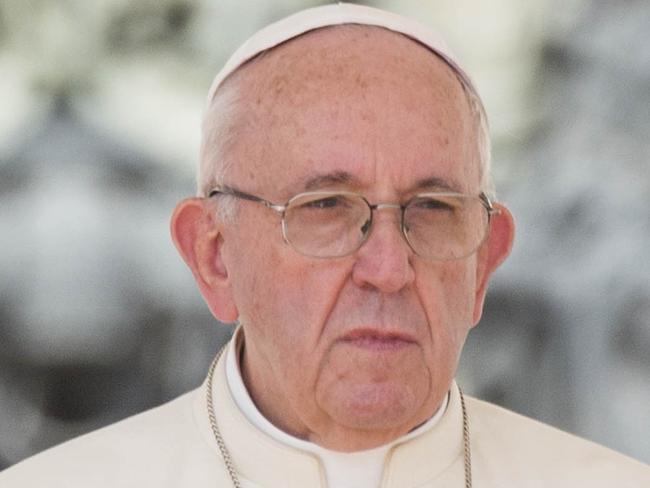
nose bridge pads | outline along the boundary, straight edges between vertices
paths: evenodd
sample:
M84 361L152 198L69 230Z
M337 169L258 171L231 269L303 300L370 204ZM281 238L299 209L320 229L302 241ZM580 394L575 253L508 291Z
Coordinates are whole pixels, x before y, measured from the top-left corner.
M407 236L409 229L404 220L404 216L403 211L399 211L394 223L397 224L397 228L402 238L411 249L411 245ZM374 225L373 212L365 221L360 228L364 241L370 237L371 227ZM390 204L379 204L372 210L391 208L400 209L400 205Z
M406 214L404 210L403 209L400 215L401 220L400 223L400 228L404 237L406 238L406 239L408 243L408 233L410 229L406 220Z
M361 229L360 229L363 236L367 236L367 234L370 228L372 220L370 219L372 218L368 218L361 227Z

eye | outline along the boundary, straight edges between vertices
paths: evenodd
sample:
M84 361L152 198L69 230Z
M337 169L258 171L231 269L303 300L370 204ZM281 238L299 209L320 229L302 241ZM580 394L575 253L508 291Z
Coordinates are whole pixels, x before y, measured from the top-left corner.
M457 206L450 200L446 200L441 198L423 197L421 198L417 198L410 203L409 206L414 209L425 211L442 211L451 212L455 210Z
M326 197L317 199L305 203L301 206L305 208L316 209L321 209L321 210L342 208L346 206L346 199L339 195L334 195Z

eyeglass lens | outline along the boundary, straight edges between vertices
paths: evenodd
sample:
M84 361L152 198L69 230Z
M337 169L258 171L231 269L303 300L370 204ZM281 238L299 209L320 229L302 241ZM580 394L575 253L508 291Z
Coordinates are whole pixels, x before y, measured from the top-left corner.
M316 257L340 257L355 251L369 235L372 210L360 195L341 193L313 193L295 196L289 203L284 213L283 228L287 241L303 254ZM416 197L407 204L403 216L403 230L409 244L416 254L433 259L456 259L464 257L475 251L483 241L487 230L488 214L479 198L461 195L430 194Z

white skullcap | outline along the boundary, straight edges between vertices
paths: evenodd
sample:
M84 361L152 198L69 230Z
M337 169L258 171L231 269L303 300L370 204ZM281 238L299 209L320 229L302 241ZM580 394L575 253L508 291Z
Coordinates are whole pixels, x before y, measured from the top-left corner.
M374 8L352 4L339 3L307 9L285 18L258 31L238 48L215 77L208 94L208 106L212 100L217 90L226 78L249 60L261 53L293 38L310 31L324 27L346 24L356 24L382 27L404 35L426 46L441 58L458 74L480 103L480 98L470 78L457 62L442 39L427 27L412 20L396 14Z

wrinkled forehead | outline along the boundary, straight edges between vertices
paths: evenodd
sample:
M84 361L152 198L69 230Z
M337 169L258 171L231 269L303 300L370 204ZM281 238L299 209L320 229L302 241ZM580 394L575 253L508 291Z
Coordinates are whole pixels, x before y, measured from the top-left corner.
M232 160L264 161L264 155L258 154L262 138L282 123L265 117L270 114L290 113L293 106L308 106L319 100L341 100L337 91L318 92L319 88L358 88L359 82L390 96L395 93L411 93L412 100L429 94L440 106L454 110L456 116L467 113L468 105L475 120L480 120L486 113L470 79L457 63L442 40L435 33L409 19L375 9L353 5L340 4L314 8L291 16L256 33L237 50L214 79L208 97L208 105L204 114L200 164L198 178L199 195L203 195L214 185L223 181L234 165ZM380 66L392 56L393 60L401 57L405 62L391 64L396 76L385 76L386 66ZM454 100L463 102L451 107L448 102L451 91L444 92L443 86L453 86ZM440 77L431 77L431 73L440 73L451 82L440 84ZM365 76L373 72L383 83ZM447 111L439 120L452 118ZM364 32L365 42L360 42L360 32ZM483 163L479 163L479 175L483 173ZM393 82L392 88L384 82L389 79ZM355 92L364 99L367 93Z
M277 110L279 105L288 108L310 98L317 100L326 98L327 94L318 87L335 87L335 93L329 93L335 98L344 98L351 90L358 89L356 96L360 96L389 79L386 70L397 69L397 76L393 76L394 90L417 90L421 93L439 91L446 86L459 93L468 92L459 75L437 54L408 37L381 27L350 24L323 27L302 34L259 54L242 65L225 79L215 97L219 98L229 85L236 85L239 103L252 113L262 107L269 111ZM441 75L449 81L441 84Z
M223 86L234 83L241 98L239 117L230 123L234 137L229 148L229 157L236 162L228 176L249 189L262 182L264 187L295 189L303 187L297 183L319 171L345 171L355 175L359 190L376 187L379 166L375 164L382 160L401 161L393 166L390 179L397 189L408 186L407 179L417 176L405 168L418 167L424 172L429 163L448 173L442 159L456 147L467 149L467 155L454 152L455 161L473 160L469 153L474 144L466 144L474 135L471 113L459 81L450 68L428 49L399 34L379 27L348 25L314 30L273 48L238 70ZM426 150L422 141L428 141Z

